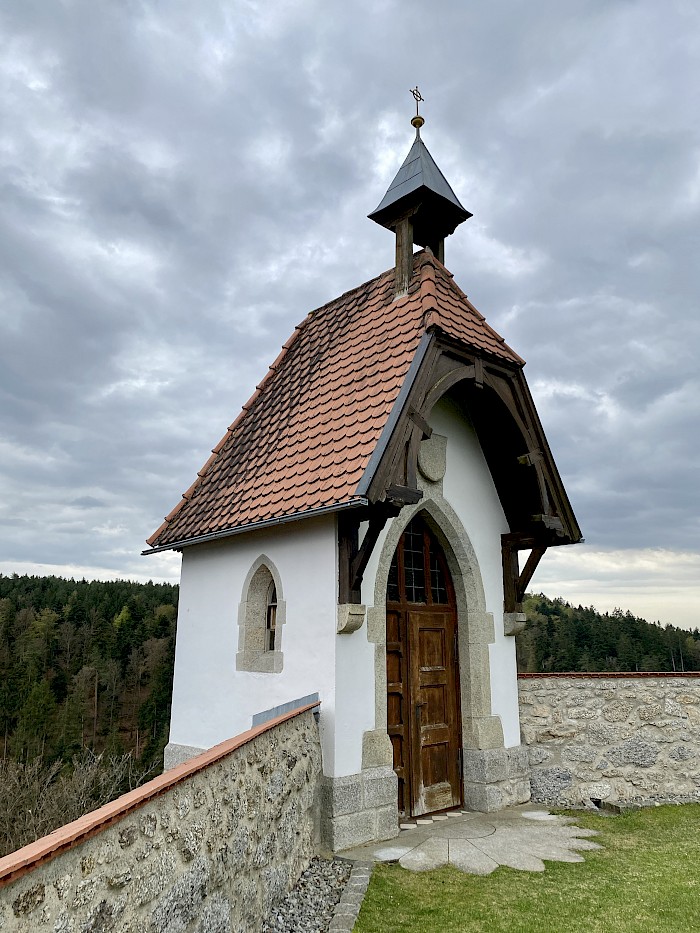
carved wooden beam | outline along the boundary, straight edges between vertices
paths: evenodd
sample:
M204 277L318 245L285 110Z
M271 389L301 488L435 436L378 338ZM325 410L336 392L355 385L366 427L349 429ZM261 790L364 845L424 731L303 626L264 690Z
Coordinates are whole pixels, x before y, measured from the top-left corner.
M392 434L367 490L366 496L373 504L385 503L395 507L400 507L420 501L422 494L417 485L417 465L418 453L422 439L431 436L432 430L427 420L425 403L426 393L435 380L434 369L440 358L440 352L435 349L435 340L431 337L431 342L413 378L401 411L392 427Z
M474 372L475 385L478 389L482 389L484 384L484 369L483 360L477 356L474 361L474 366L475 374Z

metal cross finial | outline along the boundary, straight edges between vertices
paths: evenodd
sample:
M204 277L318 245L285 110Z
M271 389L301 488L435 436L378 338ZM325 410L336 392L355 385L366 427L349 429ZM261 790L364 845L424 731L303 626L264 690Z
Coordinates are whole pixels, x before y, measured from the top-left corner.
M423 102L424 100L419 90L417 84L416 87L410 90L410 92L413 96L415 100L416 104L416 114L418 117L419 113L418 106L419 108L419 102Z
M424 118L419 113L419 103L425 101L419 90L417 84L414 89L410 89L410 92L413 96L416 103L416 116L411 121L412 124L416 129L417 136L420 134L420 129L424 124Z

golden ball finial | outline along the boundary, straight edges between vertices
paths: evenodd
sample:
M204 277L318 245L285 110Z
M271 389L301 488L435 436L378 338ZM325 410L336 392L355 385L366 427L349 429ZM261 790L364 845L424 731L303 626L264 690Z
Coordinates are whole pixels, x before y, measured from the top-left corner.
M412 118L411 123L415 128L418 135L420 132L420 128L424 125L425 121L423 117L418 113L419 102L425 101L424 100L417 86L415 88L410 90L410 92L413 96L416 103L416 115Z

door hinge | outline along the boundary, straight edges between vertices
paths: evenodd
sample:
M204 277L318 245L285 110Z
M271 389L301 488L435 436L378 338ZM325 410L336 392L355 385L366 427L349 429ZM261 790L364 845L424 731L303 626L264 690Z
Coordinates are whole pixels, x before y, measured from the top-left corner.
M463 772L463 752L461 747L457 750L457 754L458 772L461 779Z

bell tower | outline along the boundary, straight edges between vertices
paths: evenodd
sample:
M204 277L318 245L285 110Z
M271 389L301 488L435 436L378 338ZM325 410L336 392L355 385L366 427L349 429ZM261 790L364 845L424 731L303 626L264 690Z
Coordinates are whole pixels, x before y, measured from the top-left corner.
M458 225L472 216L461 204L422 140L420 131L426 120L418 112L419 102L423 100L417 87L411 91L416 101L416 115L410 120L416 131L415 140L404 162L377 208L368 217L396 234L396 298L407 293L412 272L413 244L429 250L444 264L444 242L446 237L453 233Z

